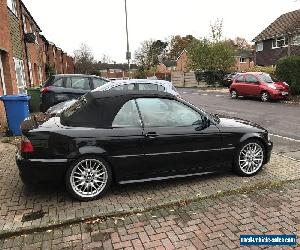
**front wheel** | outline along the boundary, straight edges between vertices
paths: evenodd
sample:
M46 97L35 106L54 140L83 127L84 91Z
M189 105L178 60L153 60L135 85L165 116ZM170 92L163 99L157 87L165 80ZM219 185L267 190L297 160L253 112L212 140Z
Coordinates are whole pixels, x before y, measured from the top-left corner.
M261 93L261 101L264 102L269 102L270 100L270 94L268 92L264 91Z
M75 198L81 201L87 201L94 200L98 198L105 193L110 186L112 179L112 173L111 169L107 163L99 157L95 156L86 156L88 157L83 157L76 161L67 171L65 180L66 182L66 187L70 194Z
M263 165L264 161L265 153L265 149L263 145L260 141L253 139L251 139L241 144L238 149L235 156L234 163L234 168L237 173L242 176L252 176L258 173L261 169Z
M238 98L238 94L236 90L231 90L230 94L232 99L237 99Z

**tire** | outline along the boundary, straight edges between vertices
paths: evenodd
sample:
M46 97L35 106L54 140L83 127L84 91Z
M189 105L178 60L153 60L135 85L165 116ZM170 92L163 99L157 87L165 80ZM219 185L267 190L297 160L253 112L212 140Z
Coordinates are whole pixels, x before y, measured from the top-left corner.
M231 97L233 99L237 99L238 98L238 94L236 90L234 90L234 89L230 91Z
M111 184L112 180L112 172L110 166L104 160L97 156L89 155L80 158L71 165L66 174L65 179L66 187L68 192L76 199L82 201L89 201L97 199L104 194L109 188Z
M266 153L264 145L258 140L254 139L250 139L240 144L238 148L235 155L234 162L234 170L238 175L243 176L252 176L257 174L262 168L264 164L265 160ZM256 152L256 155L252 152ZM245 153L248 152L248 154Z
M267 91L265 91L261 92L261 96L260 94L261 100L263 102L269 102L271 100L270 95Z

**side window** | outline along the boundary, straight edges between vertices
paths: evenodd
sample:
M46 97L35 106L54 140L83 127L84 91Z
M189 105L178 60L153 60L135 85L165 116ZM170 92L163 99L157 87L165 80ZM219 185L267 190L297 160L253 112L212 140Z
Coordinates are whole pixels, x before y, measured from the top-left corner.
M139 89L139 90L143 91L147 91L147 90L151 91L155 90L153 91L164 91L164 87L161 86L161 85L146 83L140 83L139 85L138 83Z
M244 82L244 76L242 75L238 77L237 77L235 81L236 83L240 83Z
M145 127L167 127L190 126L200 124L202 120L202 116L200 114L189 107L179 102L174 100L155 98L138 98L137 101L142 117Z
M119 111L115 117L112 124L113 127L139 127L141 126L140 119L136 105L135 101L133 100L129 100L131 101L126 102L123 106Z
M245 78L245 82L250 83L258 83L258 81L255 76L251 75L247 75Z
M134 90L134 84L126 84L124 85L120 85L112 88L109 90Z
M66 87L68 88L79 89L86 90L90 90L89 79L90 78L84 77L69 77L67 78Z
M101 86L105 84L106 83L108 83L104 80L99 78L93 78L93 82L94 88L96 88Z
M60 78L56 80L53 84L53 86L58 87L64 87L63 84L63 78Z

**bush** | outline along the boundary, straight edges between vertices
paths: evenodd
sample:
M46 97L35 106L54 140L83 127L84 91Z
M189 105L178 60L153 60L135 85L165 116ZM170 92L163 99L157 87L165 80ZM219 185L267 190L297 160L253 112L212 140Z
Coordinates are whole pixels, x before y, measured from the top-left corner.
M300 93L300 56L293 56L289 57L283 58L279 60L276 66L276 75L279 80L287 82L290 85L292 94L296 95Z
M201 81L205 81L208 85L211 85L222 84L225 73L226 72L224 72L220 70L208 70L206 71L195 71L195 76L198 83Z
M271 66L267 67L261 66L255 66L250 68L246 71L249 72L262 72L272 75L270 76L275 76L275 72L276 68Z

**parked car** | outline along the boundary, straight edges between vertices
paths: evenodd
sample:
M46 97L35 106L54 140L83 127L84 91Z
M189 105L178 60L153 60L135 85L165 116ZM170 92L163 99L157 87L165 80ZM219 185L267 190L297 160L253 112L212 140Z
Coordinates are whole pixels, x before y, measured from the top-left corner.
M228 73L224 76L223 81L223 86L228 87L230 87L231 83L232 85L233 79L238 75L236 74L240 74L237 72L231 72L233 73Z
M159 80L132 79L130 80L117 80L113 82L109 82L99 87L92 91L98 91L121 90L141 90L146 91L146 90L150 91L155 90L165 92L167 92L176 96L180 96L179 95L176 89L171 82L167 81ZM60 103L49 108L46 112L47 113L52 115L52 116L56 115L60 115L62 112L64 110L70 106L75 102L76 102L76 99L75 99Z
M269 74L258 72L249 72L247 73L241 73L236 76L233 81L230 87L230 93L232 98L237 98L240 96L247 96L260 97L261 101L266 102L271 100L275 100L287 98L289 94L289 85L284 82L278 82L273 80Z
M88 75L72 74L69 75L65 74L59 75L54 75L49 78L45 83L41 89L41 101L40 108L43 113L49 108L58 103L78 98L89 91L101 86L109 81L107 79L95 76Z
M94 91L86 94L70 107L64 111L60 117L52 117L42 113L40 117L30 117L23 122L21 126L23 134L20 149L16 155L16 160L20 173L21 178L25 184L32 182L55 180L64 181L67 189L72 196L79 200L86 201L96 199L107 191L113 180L121 184L157 180L227 171L234 169L240 176L251 176L257 174L270 158L272 146L267 130L255 124L245 120L222 117L206 112L171 94L155 91Z

